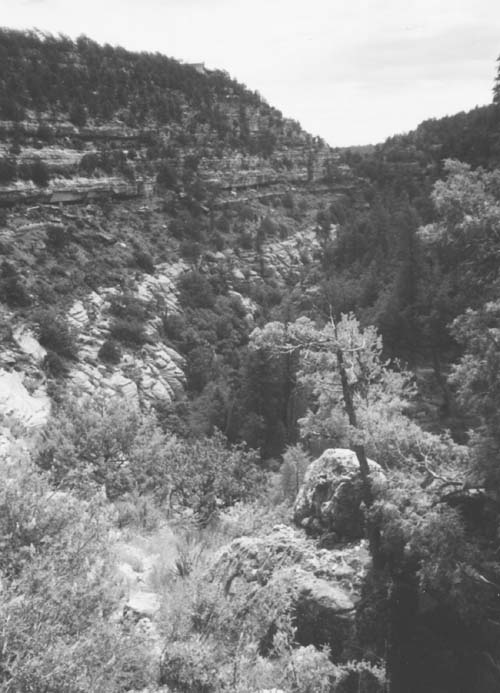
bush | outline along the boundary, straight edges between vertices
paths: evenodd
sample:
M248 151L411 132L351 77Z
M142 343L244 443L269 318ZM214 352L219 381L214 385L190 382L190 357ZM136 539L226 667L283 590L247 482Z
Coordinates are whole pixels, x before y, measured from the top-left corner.
M110 326L110 333L113 338L127 345L134 347L139 347L145 344L148 340L143 323L139 320L134 318L119 318L114 320Z
M239 244L240 248L244 250L248 250L252 249L253 243L253 238L252 233L248 230L242 230L239 236Z
M178 284L181 295L181 300L184 306L192 308L212 308L215 303L215 297L210 283L206 276L196 270L192 270L182 275L179 279Z
M262 220L259 228L264 238L271 237L275 236L278 228L277 224L269 216L265 216Z
M169 643L163 655L160 670L160 683L179 693L215 693L220 690L218 669L215 665L217 652L214 643L208 643L203 637L195 637L187 641Z
M134 260L137 266L144 271L149 274L154 274L154 263L152 255L148 252L143 250L136 250L134 254Z
M183 339L184 332L187 328L187 322L185 317L183 314L175 313L169 313L164 315L163 314L162 323L164 334L166 338L175 342Z
M302 484L306 470L311 461L309 454L304 451L301 445L294 445L287 448L283 456L283 462L281 468L281 482L284 498L290 502L294 501Z
M197 241L186 239L181 241L179 249L180 254L182 258L188 262L195 264L200 257L202 250L202 246Z
M56 314L54 310L45 310L37 313L35 317L37 335L40 344L50 351L54 352L61 357L73 360L77 359L78 350L76 342L76 331L70 327L64 317Z
M46 373L50 376L56 378L64 377L68 374L68 370L64 362L60 356L56 353L52 351L48 351L43 361L43 368Z
M17 174L16 169L16 164L15 159L8 158L4 157L0 157L0 184L7 184L14 180L15 180Z
M72 123L73 124L78 127L82 127L86 125L87 121L87 110L85 106L80 102L75 102L71 104L69 111L69 118Z
M108 498L113 499L134 490L134 479L128 461L133 453L134 441L138 438L142 425L151 430L148 421L142 419L137 409L121 400L107 399L103 396L75 398L68 395L59 405L54 416L46 426L36 460L39 466L50 473L51 480L57 487L73 489L85 495L104 485Z
M92 152L90 152L83 155L80 161L79 166L80 170L87 175L91 175L95 172L99 165L99 159L98 155Z
M37 185L41 187L45 187L48 185L50 177L49 170L46 164L37 156L31 166L30 172L30 176L33 182Z
M261 474L257 467L257 454L240 446L230 447L221 433L206 439L187 441L163 433L153 415L143 415L132 405L121 399L107 399L102 396L79 398L68 397L60 404L55 415L46 427L37 459L39 466L48 471L56 486L75 489L84 494L96 487L103 486L110 500L131 493L151 496L159 506L173 500L183 507L190 508L203 522L219 508L227 507L258 492Z
M290 211L293 211L295 207L295 202L294 197L291 191L287 191L283 197L282 199L282 203L285 208Z
M178 180L176 170L170 165L166 163L162 163L159 168L157 176L157 184L166 188L172 189L176 188L178 184Z
M11 307L28 307L31 303L31 298L20 277L16 268L8 262L4 261L0 269L0 300L5 302Z
M384 693L386 690L386 675L383 667L364 661L354 661L335 667L335 685L333 689L333 693Z
M113 340L106 340L102 345L99 350L98 355L101 360L107 363L116 365L120 362L121 358L121 351L119 345Z
M249 205L245 203L240 203L236 208L236 212L239 219L243 221L254 221L256 218L256 213L253 208Z
M229 447L225 438L219 431L211 437L192 441L183 441L174 437L169 440L164 453L165 463L170 475L172 492L179 504L192 509L201 523L207 522L219 508L230 507L240 500L253 498L259 492L262 475L258 467L258 454L252 450L248 451L242 445Z
M44 475L32 467L28 459L0 460L0 472L3 482L0 488L0 571L2 578L0 597L0 650L3 656L0 671L0 690L5 691L34 691L80 693L87 691L117 691L141 688L152 683L154 673L150 653L151 645L138 632L109 617L120 606L120 595L116 590L110 558L109 527L102 504L94 499L86 502L78 500L68 493L54 492Z
M147 302L137 297L131 293L124 292L113 297L110 303L110 310L111 314L118 318L125 319L132 319L143 322L147 319L150 306Z
M52 143L54 140L54 133L52 129L48 124L44 123L40 123L37 129L36 136L41 140L48 143Z
M216 232L212 234L211 240L213 245L217 251L221 251L225 248L226 244L224 237L221 233Z
M69 241L69 235L68 230L61 225L55 224L50 224L47 229L47 239L46 243L48 248L56 252L61 250L66 247Z

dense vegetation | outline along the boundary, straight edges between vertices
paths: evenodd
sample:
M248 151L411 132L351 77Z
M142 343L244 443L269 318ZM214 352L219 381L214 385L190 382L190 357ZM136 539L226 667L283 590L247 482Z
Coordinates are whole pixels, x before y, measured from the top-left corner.
M355 310L381 329L388 355L402 357L412 363L431 358L439 371L440 361L455 355L455 345L446 328L453 318L462 312L473 296L465 298L471 285L456 294L457 282L464 268L465 257L443 250L437 253L422 244L418 229L436 219L436 213L451 215L451 211L440 198L440 187L433 192L435 182L453 172L449 159L459 160L475 168L494 169L500 164L499 136L500 112L498 105L494 104L438 120L426 121L411 133L390 138L369 153L343 152L345 158L366 181L364 196L368 206L360 210L347 205L347 200L341 208L335 203L325 212L338 227L338 234L332 248L325 289L329 300L337 311ZM489 270L487 285L491 288L495 279ZM486 297L479 286L476 301ZM476 271L474 279L480 279L480 271Z

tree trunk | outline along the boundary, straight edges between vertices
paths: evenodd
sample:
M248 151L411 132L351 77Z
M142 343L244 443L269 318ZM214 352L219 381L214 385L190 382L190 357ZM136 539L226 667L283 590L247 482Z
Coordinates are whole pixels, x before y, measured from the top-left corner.
M357 419L351 389L345 368L342 349L337 349L337 359L341 379L344 403L349 422L353 428L357 428ZM354 445L353 448L358 460L362 482L363 492L363 500L367 510L373 505L373 498L370 477L370 471L365 449L363 445ZM380 546L381 542L379 527L372 521L367 519L367 534L374 568L377 569L381 567L383 563Z
M387 673L387 693L421 693L416 690L414 663L414 639L415 627L418 611L418 591L415 570L408 566L404 572L399 571L394 575L389 598L388 650L386 659ZM380 530L376 522L368 517L367 522L367 533L374 572L380 572L387 568L387 562L382 550ZM337 348L337 358L342 387L344 403L349 422L353 428L357 428L357 420L352 393L345 367L342 349ZM358 460L363 487L363 498L368 511L373 503L373 497L370 479L370 471L365 449L363 445L353 445Z

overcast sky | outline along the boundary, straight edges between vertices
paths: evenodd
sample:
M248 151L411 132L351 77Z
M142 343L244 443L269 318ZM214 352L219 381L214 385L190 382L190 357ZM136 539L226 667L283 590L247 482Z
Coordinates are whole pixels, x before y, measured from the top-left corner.
M299 120L305 129L324 138L333 146L363 144L380 141L393 134L408 131L424 119L450 114L490 102L500 48L500 0L56 0L0 0L0 25L21 28L34 28L75 37L83 33L98 41L119 44L133 50L158 51L189 62L204 61L208 67L226 69L231 75L262 95L287 116Z

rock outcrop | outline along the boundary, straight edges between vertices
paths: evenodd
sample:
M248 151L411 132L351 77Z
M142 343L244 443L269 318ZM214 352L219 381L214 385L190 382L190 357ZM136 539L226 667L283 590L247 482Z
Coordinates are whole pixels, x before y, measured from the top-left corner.
M209 580L219 583L227 599L251 599L256 610L263 609L260 638L260 649L262 654L267 654L271 649L274 635L279 629L279 620L288 608L296 629L295 638L300 645L329 646L334 658L340 657L343 649L352 631L355 606L359 599L361 584L369 559L365 543L330 551L318 548L300 532L286 526L277 526L265 537L244 537L235 540L220 552L209 574Z
M144 196L147 186L143 180L131 182L118 176L111 176L106 178L96 179L77 177L66 180L61 178L53 180L45 187L39 187L30 182L20 181L6 185L0 185L0 206L11 206L24 203L62 204L67 203L82 203L105 199L125 199Z
M303 484L296 498L294 509L294 522L312 535L329 535L331 544L340 541L351 541L361 539L364 535L364 514L362 504L362 484L358 461L353 450L339 449L327 449L319 458L311 463L306 472ZM375 490L384 482L385 477L381 467L376 462L368 460L370 471Z
M68 320L78 333L78 360L71 372L72 383L88 395L100 390L112 395L116 393L149 404L160 401L170 403L184 383L183 358L159 339L160 317L155 317L145 322L144 328L149 340L139 349L124 349L118 364L104 364L99 357L99 350L109 337L110 319L110 303L121 293L116 288L108 288L91 293L85 299L76 301L69 310ZM157 267L155 275L144 275L130 291L130 295L146 302L154 302L170 312L178 312L175 278L181 267L165 264Z
M0 370L0 415L11 418L27 428L31 428L41 426L47 422L50 412L50 400L44 388L40 387L31 395L23 383L23 375L15 371L11 372Z

